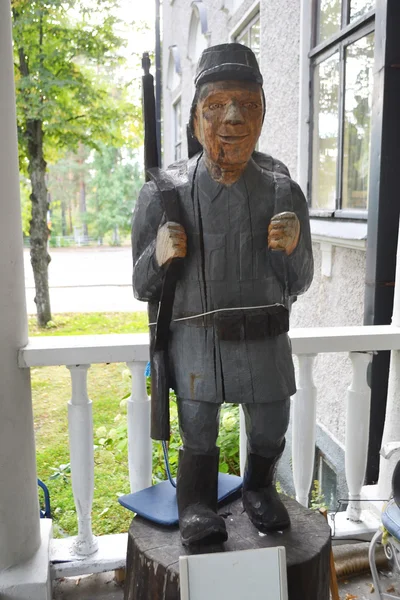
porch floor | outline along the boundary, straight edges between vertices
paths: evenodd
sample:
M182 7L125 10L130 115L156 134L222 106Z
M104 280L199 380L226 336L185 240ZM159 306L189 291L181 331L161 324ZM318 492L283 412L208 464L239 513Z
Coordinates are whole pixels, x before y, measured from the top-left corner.
M114 572L100 574L83 577L70 578L58 581L54 584L54 600L123 600L123 586L116 584L114 580ZM340 600L371 600L372 596L372 579L369 573L360 576L349 578L339 583ZM381 573L381 578L384 583L383 590L389 590L393 593L400 594L400 576L389 572Z
M123 585L117 584L114 579L114 572L108 572L93 575L78 577L74 577L58 580L54 583L53 592L53 600L123 600Z

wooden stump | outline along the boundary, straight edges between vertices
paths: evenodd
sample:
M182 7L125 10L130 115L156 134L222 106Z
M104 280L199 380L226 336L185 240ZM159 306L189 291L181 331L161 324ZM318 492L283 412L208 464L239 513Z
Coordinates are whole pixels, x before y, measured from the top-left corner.
M189 549L181 544L178 528L163 527L149 522L139 517L134 518L130 527L128 539L127 568L124 600L179 600L179 556L183 555L222 552L278 546L286 547L289 600L329 600L330 529L323 516L300 505L295 501L287 497L282 497L289 512L292 524L290 529L266 535L260 534L252 524L244 512L241 500L237 500L220 508L220 514L227 515L226 520L229 539L224 545L204 546Z

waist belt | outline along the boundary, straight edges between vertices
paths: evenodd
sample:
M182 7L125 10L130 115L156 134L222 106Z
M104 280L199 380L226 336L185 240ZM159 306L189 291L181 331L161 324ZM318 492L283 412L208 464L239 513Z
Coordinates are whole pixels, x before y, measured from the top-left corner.
M220 340L229 341L254 340L259 340L271 337L275 337L289 331L289 311L284 305L274 305L273 306L243 310L239 309L235 310L223 311L200 316L194 318L187 313L186 318L176 320L180 323L186 326L201 328L208 327L213 327Z

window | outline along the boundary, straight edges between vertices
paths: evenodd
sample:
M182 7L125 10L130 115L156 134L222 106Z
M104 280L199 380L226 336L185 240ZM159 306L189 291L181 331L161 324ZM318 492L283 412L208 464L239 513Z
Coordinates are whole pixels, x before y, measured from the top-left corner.
M334 468L321 451L317 449L314 479L314 486L311 492L311 501L316 506L322 505L327 507L331 511L337 510L338 498L338 487L337 476Z
M182 127L181 104L181 99L179 98L173 105L173 116L174 138L174 160L177 161L182 158Z
M311 189L311 207L323 215L357 218L366 218L369 170L371 115L374 50L374 0L317 0L313 48L310 52L312 80L312 132Z
M255 17L245 26L235 38L236 42L243 44L252 49L258 61L260 60L260 16L258 12Z
M169 58L167 76L167 87L170 91L174 91L181 83L181 70L180 55L178 47L175 45L169 47Z
M203 51L208 47L209 37L206 8L201 0L195 0L192 4L192 12L189 27L188 50L188 57L195 66Z

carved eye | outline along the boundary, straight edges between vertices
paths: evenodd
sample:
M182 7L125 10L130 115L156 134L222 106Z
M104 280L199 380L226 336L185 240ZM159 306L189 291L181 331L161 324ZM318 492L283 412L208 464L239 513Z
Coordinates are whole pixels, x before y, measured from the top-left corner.
M221 103L213 103L209 105L209 109L212 110L217 110L223 107L223 104Z
M252 102L248 102L243 104L244 107L251 110L255 110L255 109L259 108L260 105L258 103Z

